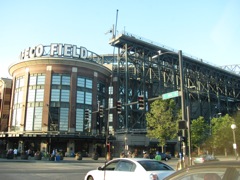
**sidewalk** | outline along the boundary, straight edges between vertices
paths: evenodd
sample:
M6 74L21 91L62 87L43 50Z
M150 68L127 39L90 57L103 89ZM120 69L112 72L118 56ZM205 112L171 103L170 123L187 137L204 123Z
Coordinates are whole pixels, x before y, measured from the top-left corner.
M236 157L232 155L225 156L223 155L216 155L215 157L221 161L227 161L232 160L236 160ZM239 157L238 160L240 160Z
M94 160L90 157L83 157L82 160L77 160L73 157L64 157L63 160L57 161L50 161L47 159L42 158L42 160L35 160L34 157L31 157L27 160L22 159L19 157L16 158L18 159L12 159L0 158L0 163L3 162L28 162L45 163L57 163L55 162L60 163L105 163L106 161L104 157L101 157L97 159L99 160Z

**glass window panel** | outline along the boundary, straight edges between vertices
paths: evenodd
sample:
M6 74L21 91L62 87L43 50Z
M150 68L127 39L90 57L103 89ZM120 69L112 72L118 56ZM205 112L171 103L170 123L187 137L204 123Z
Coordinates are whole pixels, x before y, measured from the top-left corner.
M34 109L33 107L29 107L28 109L27 107L27 113L25 126L25 130L29 130L29 131L33 130L33 123Z
M62 76L62 85L70 85L70 76Z
M109 114L108 119L109 122L113 122L113 114Z
M59 101L60 99L60 89L52 89L51 94L51 101Z
M18 103L22 103L23 101L23 91L20 91L19 94L18 99Z
M109 95L112 95L113 93L113 86L109 86Z
M21 119L22 115L22 110L23 109L19 108L17 110L17 117L16 122L16 126L20 126Z
M44 97L44 89L37 89L36 96L36 101L43 101Z
M42 129L42 107L36 107L35 109L34 124L34 130L37 130L35 131L40 130Z
M81 87L85 87L85 79L83 78L78 78L77 81L77 86Z
M61 76L57 75L53 75L52 78L52 84L55 84L60 85L61 80Z
M14 96L14 104L17 104L18 100L19 93L17 91Z
M12 126L15 126L16 124L16 119L17 115L16 117L17 110L15 108L13 111L12 124Z
M83 109L76 109L76 131L84 132L83 131L83 124L84 126L83 120L84 116Z
M88 79L86 79L86 88L88 88L92 89L92 80Z
M108 104L109 108L112 108L113 106L113 98L109 98L108 100Z
M77 91L77 103L84 103L84 92L82 91Z
M29 85L36 85L36 81L37 77L35 76L30 76Z
M19 87L23 87L24 85L24 79L22 77L20 80Z
M40 85L45 84L45 75L39 75L37 80L37 84Z
M54 123L58 124L59 118L59 107L51 107L50 108L50 112L49 113L51 122ZM56 104L58 103L54 103L54 104L54 106L57 106L55 104Z
M92 103L92 93L86 92L86 97L85 104L91 105Z
M97 84L98 92L101 93L105 93L106 89L105 85L103 83L99 83Z
M67 108L60 108L60 119L59 130L63 131L67 131L68 129L68 117L69 109Z
M69 102L70 90L61 90L61 102Z
M19 88L20 84L20 79L16 79L16 89Z
M34 102L35 100L35 89L31 90L29 90L28 95L28 102Z

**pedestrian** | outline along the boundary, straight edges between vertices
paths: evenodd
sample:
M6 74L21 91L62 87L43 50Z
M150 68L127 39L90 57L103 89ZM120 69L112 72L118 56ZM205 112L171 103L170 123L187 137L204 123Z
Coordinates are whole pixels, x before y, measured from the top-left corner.
M121 152L120 157L120 158L124 158L125 156L125 152Z
M14 159L18 159L17 158L18 151L15 147L13 151L14 155Z
M56 156L57 150L55 149L53 149L52 154L52 156Z
M179 157L181 161L182 159L182 154L183 153L179 152Z
M143 158L149 158L149 154L145 151L143 151Z
M132 152L130 151L128 151L128 156L126 157L131 158L132 158Z
M32 155L32 153L31 149L28 149L27 151L28 157L29 159Z
M155 156L155 160L161 161L161 156L159 152L157 151Z

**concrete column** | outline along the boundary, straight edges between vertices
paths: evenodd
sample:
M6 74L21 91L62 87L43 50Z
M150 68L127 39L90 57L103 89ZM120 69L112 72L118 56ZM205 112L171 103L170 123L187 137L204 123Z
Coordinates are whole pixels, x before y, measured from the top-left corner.
M76 130L76 102L77 96L76 98L76 93L70 93L70 107L69 112L68 127L69 127L68 131L71 132L75 132ZM71 86L70 84L71 90L69 91L73 92L77 92L77 73L78 71L77 67L72 67L71 82Z

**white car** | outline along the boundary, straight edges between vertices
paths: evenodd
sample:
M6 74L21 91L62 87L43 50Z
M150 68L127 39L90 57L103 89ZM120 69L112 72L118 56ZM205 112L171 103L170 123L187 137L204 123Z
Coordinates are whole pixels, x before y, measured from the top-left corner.
M87 173L84 179L85 180L139 180L160 180L166 177L175 172L175 170L170 166L162 162L156 160L143 158L117 158L108 162L104 165L102 167L98 167L96 170L92 170Z

